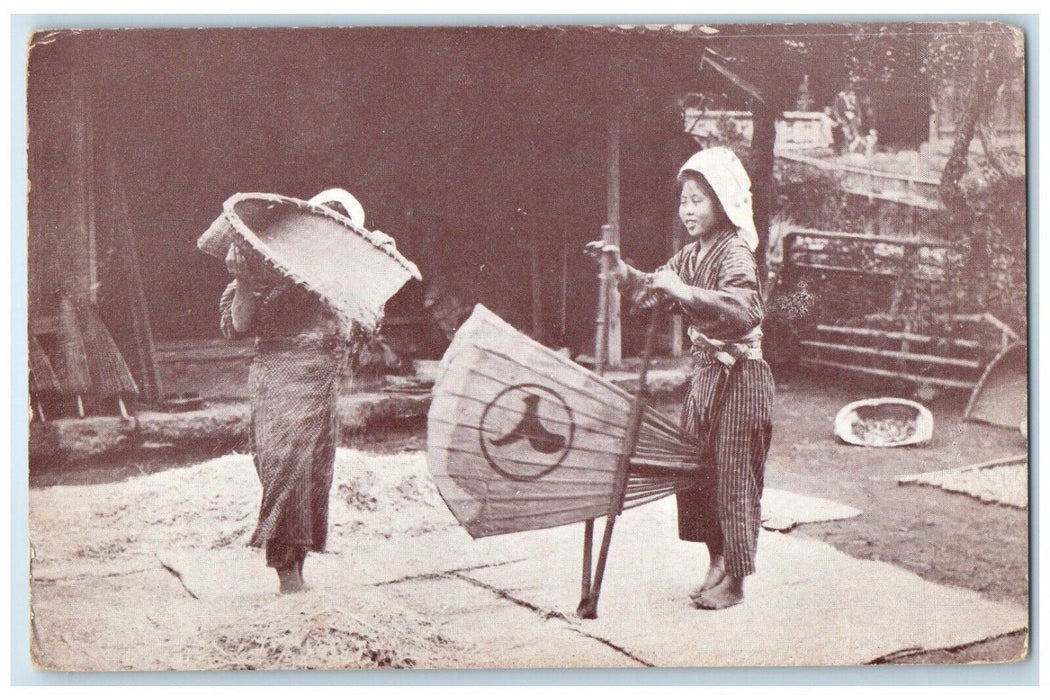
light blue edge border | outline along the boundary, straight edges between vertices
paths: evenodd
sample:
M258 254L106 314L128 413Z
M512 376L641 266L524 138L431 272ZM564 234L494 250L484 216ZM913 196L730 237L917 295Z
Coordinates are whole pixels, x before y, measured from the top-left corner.
M751 668L426 671L322 671L252 672L248 671L69 673L38 671L31 666L28 649L28 511L27 420L22 389L27 386L26 159L26 46L31 32L55 28L236 27L478 25L636 23L816 22L994 20L1020 27L1026 36L1028 141L1027 145L1029 220L1029 357L1039 357L1039 320L1034 300L1038 298L1038 156L1038 73L1039 15L1032 15L530 15L21 15L11 15L11 102L12 108L11 161L11 296L12 307L11 388L12 443L11 462L11 685L187 686L270 685L698 685L1038 685L1039 677L1037 628L1038 612L1038 468L1030 469L1030 618L1030 655L1025 661L1011 664L932 666L873 666L821 668ZM1039 408L1036 394L1032 395L1030 410L1030 464L1039 465ZM1039 387L1039 365L1030 361L1030 387Z

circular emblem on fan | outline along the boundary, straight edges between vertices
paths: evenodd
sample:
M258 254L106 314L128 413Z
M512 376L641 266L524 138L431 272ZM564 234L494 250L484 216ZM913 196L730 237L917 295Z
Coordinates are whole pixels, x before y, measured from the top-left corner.
M559 394L539 384L527 383L506 387L487 405L482 413L478 429L482 453L493 470L507 478L519 481L531 481L546 475L560 464L572 446L575 426L571 409Z

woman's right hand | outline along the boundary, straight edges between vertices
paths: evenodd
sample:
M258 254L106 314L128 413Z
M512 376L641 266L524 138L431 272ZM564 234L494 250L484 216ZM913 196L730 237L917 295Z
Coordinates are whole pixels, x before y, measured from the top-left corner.
M239 280L251 277L250 269L247 257L237 244L233 242L230 246L225 259L226 266L228 271L231 275Z
M614 267L618 267L620 260L618 245L607 243L603 240L596 240L586 244L584 248L584 253L595 260L600 260L604 253L610 253L612 257L612 263Z
M610 271L613 277L619 282L624 281L628 274L628 268L626 264L620 257L618 245L607 243L603 240L591 241L585 245L584 251L586 255L599 262L601 261L603 254L610 253Z
M250 253L234 242L230 247L225 260L228 272L238 280L238 286L245 291L253 290L258 291L269 287L276 283L277 279L272 271L255 260Z

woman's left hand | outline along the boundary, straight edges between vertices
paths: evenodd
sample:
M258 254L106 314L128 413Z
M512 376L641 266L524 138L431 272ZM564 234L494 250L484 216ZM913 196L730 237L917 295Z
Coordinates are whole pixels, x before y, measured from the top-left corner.
M664 269L654 273L652 277L651 287L662 292L672 298L678 300L682 300L686 286L678 276L673 271Z

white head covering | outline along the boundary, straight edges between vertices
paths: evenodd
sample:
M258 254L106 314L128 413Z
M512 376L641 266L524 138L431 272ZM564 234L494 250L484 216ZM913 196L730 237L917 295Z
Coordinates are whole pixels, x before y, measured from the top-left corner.
M711 187L731 222L737 227L738 233L753 252L759 244L752 210L751 181L743 165L733 151L725 147L714 147L698 152L690 157L679 170L678 178L680 181L686 172L695 172L703 176Z
M363 207L357 199L347 191L340 188L332 188L320 192L309 200L309 204L320 205L325 205L331 202L335 202L340 204L345 208L348 213L350 220L356 225L363 228L365 220L365 213Z

